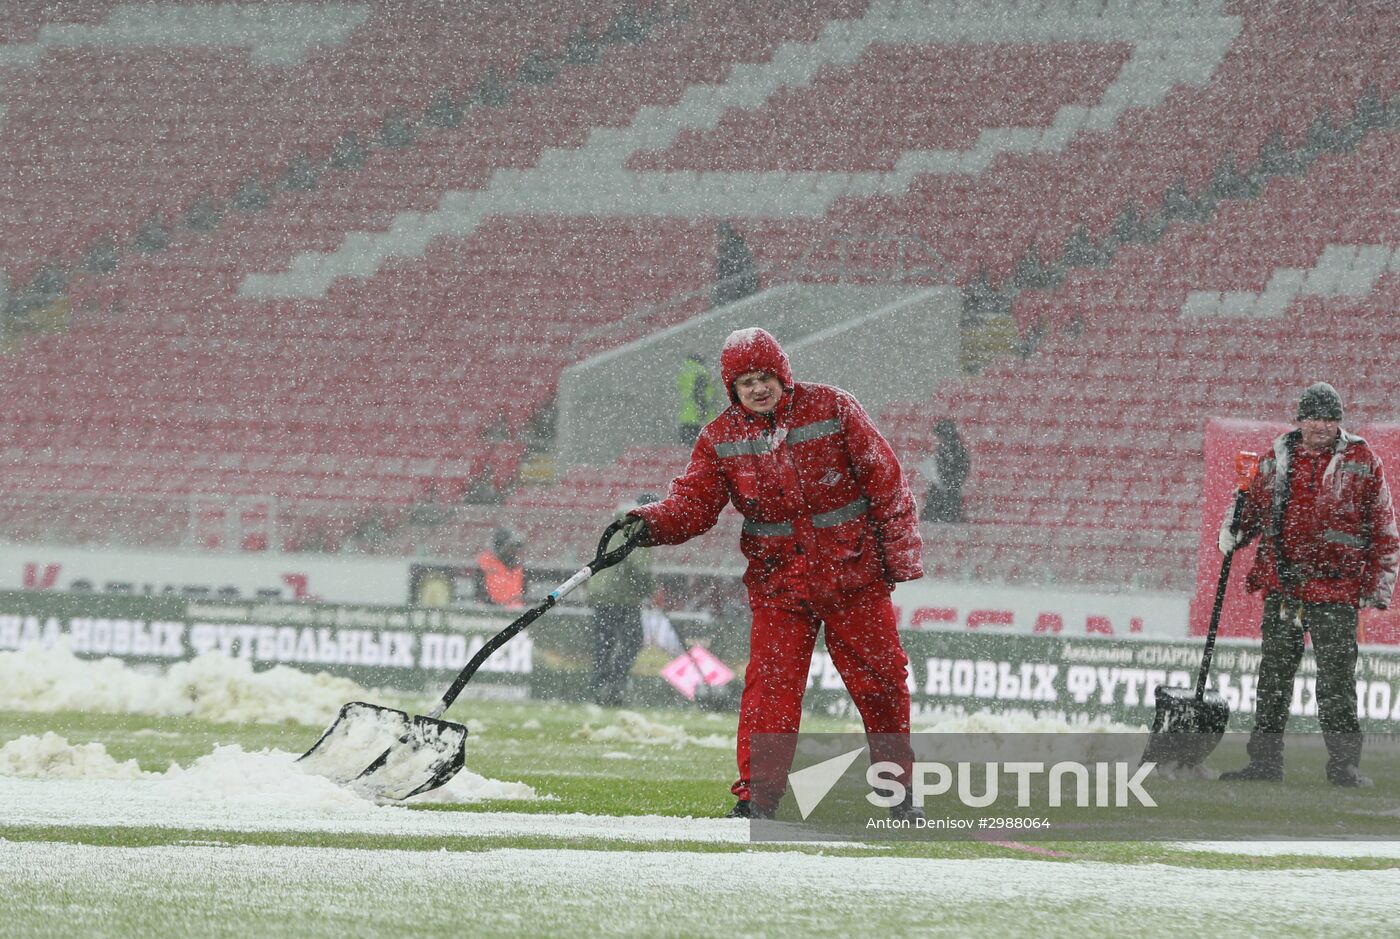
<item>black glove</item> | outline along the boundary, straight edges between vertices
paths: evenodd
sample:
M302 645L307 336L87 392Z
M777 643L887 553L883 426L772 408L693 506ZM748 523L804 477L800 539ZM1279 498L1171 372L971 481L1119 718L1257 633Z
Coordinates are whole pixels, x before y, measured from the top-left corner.
M628 515L621 530L624 540L628 542L634 542L640 547L645 547L651 544L650 532L646 520L638 516Z

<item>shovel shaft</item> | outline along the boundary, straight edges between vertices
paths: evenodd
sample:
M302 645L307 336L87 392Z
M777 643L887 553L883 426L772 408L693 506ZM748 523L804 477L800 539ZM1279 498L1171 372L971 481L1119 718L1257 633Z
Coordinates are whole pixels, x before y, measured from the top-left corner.
M636 547L639 535L610 551L607 546L614 534L622 528L622 523L614 522L603 534L593 561L579 570L542 600L486 642L463 668L438 703L428 714L429 718L438 719L450 708L463 689L486 660L498 649L558 603L560 599L598 572L620 562Z
M1234 554L1233 550L1223 558L1202 660L1195 689L1195 697L1198 702L1202 700L1206 689L1210 664L1212 660L1215 641Z
M1195 690L1195 699L1199 702L1203 700L1208 679L1209 667L1212 660L1214 647L1232 564L1235 548L1232 547L1222 560L1204 651ZM1245 494L1243 490L1237 490L1235 496L1234 518L1237 525Z
M453 703L480 667L494 652L555 605L557 600L551 595L510 624L485 643L458 674L437 705L427 715L434 719L439 719Z

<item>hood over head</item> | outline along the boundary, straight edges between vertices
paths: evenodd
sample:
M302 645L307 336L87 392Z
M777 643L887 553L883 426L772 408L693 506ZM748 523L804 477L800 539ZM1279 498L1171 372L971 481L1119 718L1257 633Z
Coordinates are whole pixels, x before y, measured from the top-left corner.
M735 405L739 403L734 388L734 382L739 376L751 371L764 370L777 377L785 390L791 391L794 385L790 362L786 354L773 336L762 328L752 327L733 331L726 339L721 352L721 376L729 398Z

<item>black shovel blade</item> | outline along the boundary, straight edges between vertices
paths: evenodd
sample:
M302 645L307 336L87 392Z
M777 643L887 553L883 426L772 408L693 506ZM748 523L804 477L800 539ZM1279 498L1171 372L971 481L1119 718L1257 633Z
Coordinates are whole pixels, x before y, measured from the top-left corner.
M1149 740L1142 761L1183 766L1198 766L1218 745L1225 731L1229 717L1229 707L1216 691L1207 691L1198 702L1194 689L1157 686L1155 693L1156 710Z
M323 776L376 801L399 801L438 787L450 780L463 766L467 728L463 725L362 702L353 702L343 706L336 719L314 745L296 761L304 771Z

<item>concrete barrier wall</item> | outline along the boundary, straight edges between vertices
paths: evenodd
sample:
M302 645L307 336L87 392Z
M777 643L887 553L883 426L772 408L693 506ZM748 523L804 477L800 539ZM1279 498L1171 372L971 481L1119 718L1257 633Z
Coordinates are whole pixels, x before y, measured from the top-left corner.
M797 378L835 385L852 393L872 413L893 402L927 397L940 379L956 374L959 368L961 295L955 288L940 287L907 295L886 306L843 321L786 347Z
M630 444L676 444L677 393L674 379L687 354L699 353L719 380L719 349L731 330L758 325L770 331L790 353L799 379L840 385L861 397L868 407L923 394L937 378L957 370L960 296L953 288L918 290L902 286L871 287L782 285L567 368L561 377L557 430L559 464L610 463Z

